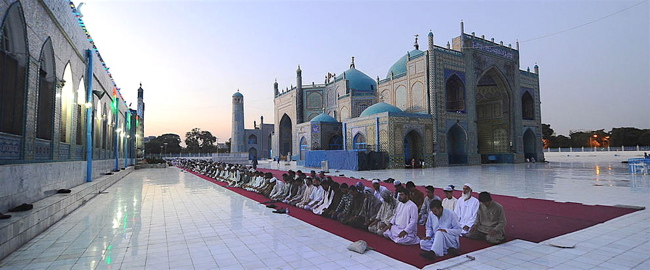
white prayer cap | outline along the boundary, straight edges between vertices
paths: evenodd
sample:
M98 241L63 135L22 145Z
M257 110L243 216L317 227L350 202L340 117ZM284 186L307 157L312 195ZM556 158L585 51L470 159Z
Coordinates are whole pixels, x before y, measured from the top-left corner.
M471 184L467 183L465 183L464 186L466 186L473 190L473 188Z
M445 187L442 189L445 191L453 191L453 186L451 185L449 185Z
M278 179L276 177L272 177L270 180L270 182L274 182Z
M394 183L395 186L402 184L401 183L399 180L395 180Z
M372 184L379 183L379 180L375 179L371 182L374 183Z

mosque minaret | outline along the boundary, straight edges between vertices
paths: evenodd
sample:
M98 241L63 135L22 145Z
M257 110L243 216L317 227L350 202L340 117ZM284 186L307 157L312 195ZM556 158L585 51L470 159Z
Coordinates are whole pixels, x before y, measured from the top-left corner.
M231 153L240 152L246 152L245 145L245 141L244 134L245 136L244 123L244 110L243 103L244 96L238 91L232 95L232 120L231 143Z

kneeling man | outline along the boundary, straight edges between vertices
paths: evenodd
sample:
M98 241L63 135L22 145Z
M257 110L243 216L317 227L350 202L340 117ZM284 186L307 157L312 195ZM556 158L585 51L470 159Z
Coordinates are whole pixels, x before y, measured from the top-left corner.
M505 213L502 206L498 203L492 200L490 193L486 192L481 192L479 195L479 200L481 204L478 212L476 221L466 236L470 238L480 240L485 240L492 244L497 244L505 241L505 230L506 222Z
M453 254L452 248L454 250L459 249L459 239L462 229L454 212L443 208L441 200L434 200L430 202L430 212L427 219L426 225L426 237L420 241L420 248L428 252L419 254L423 257L430 259L435 259L436 256L444 256L448 250Z

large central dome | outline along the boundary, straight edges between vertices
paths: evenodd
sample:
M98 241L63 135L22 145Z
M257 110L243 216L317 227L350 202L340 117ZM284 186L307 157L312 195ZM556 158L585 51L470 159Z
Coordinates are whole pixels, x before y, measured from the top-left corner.
M361 91L376 91L376 81L364 73L358 70L353 67L345 71L336 77L336 81L343 79L345 73L345 79L349 81L349 87L354 90Z
M413 58L418 57L424 54L424 51L423 51L416 49L409 52L394 63L389 70L387 74L386 78L390 80L392 72L393 76L398 76L406 73L407 69L406 64L408 60Z

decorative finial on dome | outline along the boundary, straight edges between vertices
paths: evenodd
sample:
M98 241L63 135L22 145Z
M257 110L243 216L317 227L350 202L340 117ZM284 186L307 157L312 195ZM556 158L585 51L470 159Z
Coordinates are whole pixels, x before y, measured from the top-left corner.
M351 59L350 69L355 69L354 56L352 56Z
M140 82L140 89L142 86L142 82Z
M414 46L416 50L419 50L418 39L419 35L417 34L413 35L415 36L415 39Z

